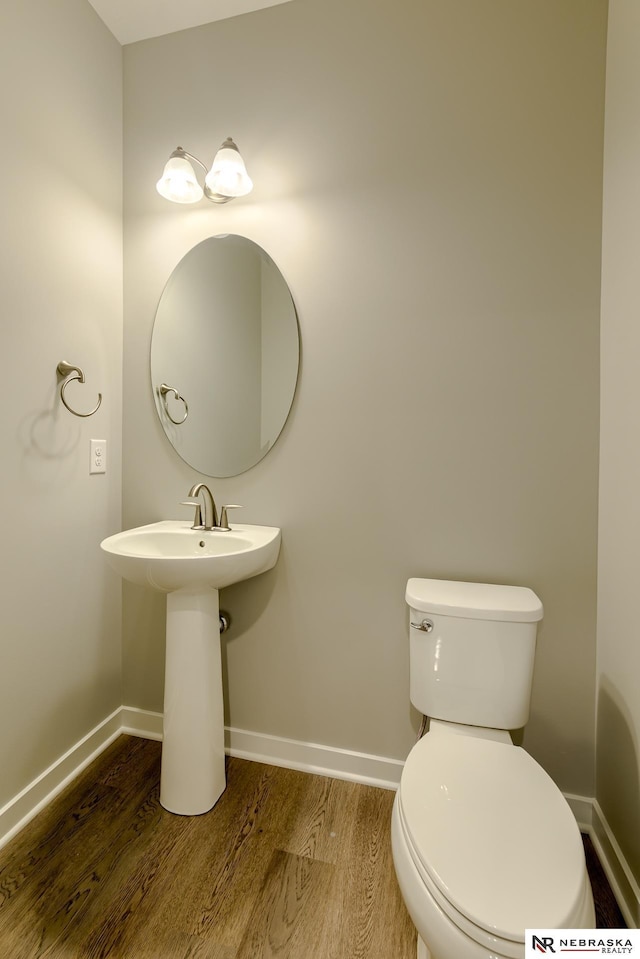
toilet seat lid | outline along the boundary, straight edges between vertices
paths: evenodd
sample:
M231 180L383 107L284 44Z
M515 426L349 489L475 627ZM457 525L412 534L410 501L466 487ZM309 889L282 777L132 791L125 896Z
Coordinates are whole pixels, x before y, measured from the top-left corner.
M456 734L429 733L412 749L404 768L398 793L407 835L414 854L446 901L472 924L502 939L523 942L525 928L568 928L581 900L585 868L583 848L577 824L566 801L550 777L521 747Z

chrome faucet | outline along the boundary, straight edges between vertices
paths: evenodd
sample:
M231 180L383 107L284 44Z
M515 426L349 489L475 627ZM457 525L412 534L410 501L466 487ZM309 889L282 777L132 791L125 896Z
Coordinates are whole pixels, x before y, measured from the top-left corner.
M181 505L187 505L196 506L194 521L192 529L212 530L218 528L218 516L215 501L210 489L203 483L198 483L193 485L188 494L188 499L183 501ZM203 522L202 505L199 498L201 492L203 494L202 498L204 507L204 520Z
M195 510L194 522L191 528L195 530L212 531L229 531L227 510L241 508L238 504L222 505L219 518L214 498L210 489L204 483L197 483L190 489L187 500L181 502L181 505L194 506ZM203 494L202 503L199 498L201 492ZM202 509L204 504L204 522Z

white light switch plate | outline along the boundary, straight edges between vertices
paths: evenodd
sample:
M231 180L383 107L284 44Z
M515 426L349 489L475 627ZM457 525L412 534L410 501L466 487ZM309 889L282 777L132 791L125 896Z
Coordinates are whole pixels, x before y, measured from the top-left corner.
M106 440L96 439L90 439L90 468L89 472L92 474L97 473L105 473L106 469L107 445Z

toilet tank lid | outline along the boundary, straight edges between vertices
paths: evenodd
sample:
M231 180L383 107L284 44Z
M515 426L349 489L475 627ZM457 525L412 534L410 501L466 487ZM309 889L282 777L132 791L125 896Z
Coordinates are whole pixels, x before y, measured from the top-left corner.
M529 588L516 586L487 584L418 578L412 578L408 580L406 591L406 602L411 608L424 612L455 617L514 622L537 622L543 618L543 606L537 595Z

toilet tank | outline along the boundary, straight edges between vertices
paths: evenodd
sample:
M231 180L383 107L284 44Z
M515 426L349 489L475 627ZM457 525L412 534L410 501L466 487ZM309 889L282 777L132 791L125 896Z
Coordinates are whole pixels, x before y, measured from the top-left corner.
M410 699L416 708L430 718L469 725L511 730L524 726L528 719L533 672L537 625L543 615L542 603L532 590L521 587L413 578L407 582L406 601L410 608Z

